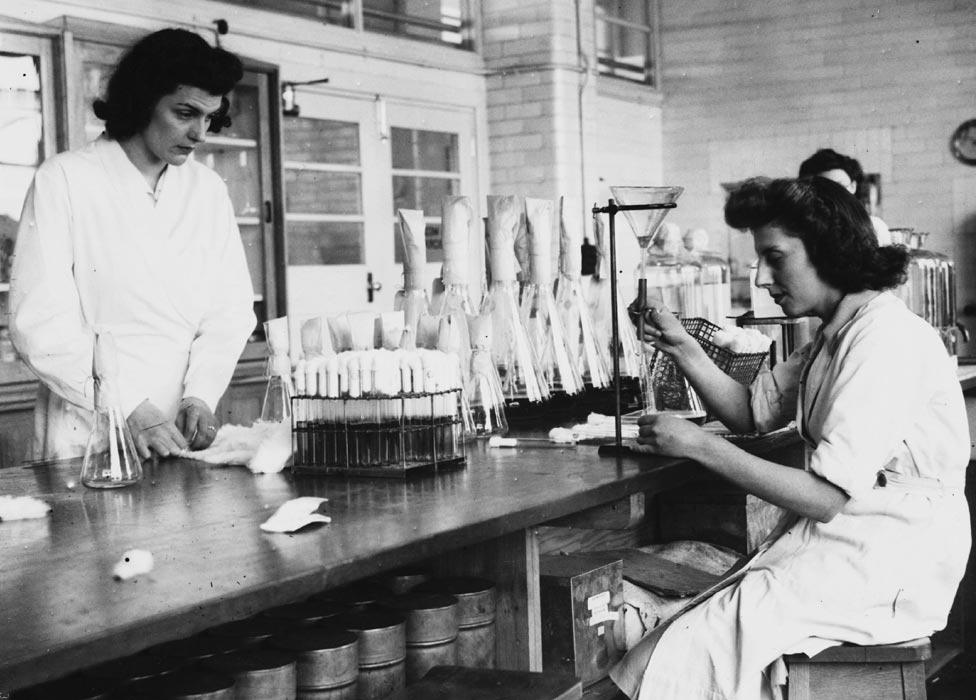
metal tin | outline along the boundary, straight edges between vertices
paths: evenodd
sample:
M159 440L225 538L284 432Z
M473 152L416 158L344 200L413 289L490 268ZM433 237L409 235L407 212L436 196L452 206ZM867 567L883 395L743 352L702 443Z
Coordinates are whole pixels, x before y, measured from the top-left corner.
M359 671L359 643L356 633L342 629L320 627L301 629L272 639L272 645L277 648L287 650L297 656L297 686L302 689L331 689L343 687L355 682Z
M266 649L250 649L212 658L203 664L205 668L234 678L234 692L236 700L295 700L296 688L296 661L294 655L281 651Z
M405 619L399 612L380 608L367 608L367 609L345 613L330 620L330 624L357 633L359 641L359 668L388 664L403 660L406 654L405 641Z
M496 595L494 583L486 579L470 577L454 577L430 580L417 587L416 592L435 592L453 595L458 601L458 623L460 628L483 625L494 621L496 616Z
M421 679L433 666L446 665L458 665L457 642L457 637L449 640L431 644L407 644L406 651L406 683L412 683Z
M359 696L358 685L358 680L354 680L351 684L339 688L325 689L305 689L299 688L297 691L297 700L358 700Z
M333 602L308 600L304 602L294 603L275 607L261 612L262 616L291 622L298 626L308 626L319 623L346 611L348 607L342 604Z
M442 593L424 593L409 593L398 597L391 602L391 606L403 613L406 618L406 630L405 639L408 646L415 644L434 644L456 639L458 632L458 601L454 596Z
M235 700L234 679L225 675L209 672L190 670L181 670L161 678L142 681L132 686L133 695L137 696L141 692L151 697L169 700Z
M384 575L380 579L382 585L395 595L402 595L416 588L429 580L429 575L425 571L417 569L400 569Z
M296 628L297 624L291 621L258 615L253 617L237 620L208 629L206 633L210 635L235 639L243 646L256 646L275 635L285 633Z
M361 582L353 585L327 590L309 597L309 601L316 602L322 601L341 604L351 609L359 609L371 604L386 601L390 596L390 592L384 587L376 583Z
M457 639L457 664L465 667L490 669L495 668L496 658L496 633L495 620L482 625L465 627L460 627Z
M402 659L389 664L361 667L358 680L358 700L383 700L406 687L406 661Z
M205 659L239 650L245 646L245 642L235 638L211 636L203 634L187 638L159 644L149 648L143 653L177 659L181 659L190 662Z
M186 660L167 656L143 654L139 654L118 659L103 663L83 671L83 675L95 678L103 678L111 681L130 682L167 675L174 672L186 664Z
M18 700L48 700L55 698L62 700L107 700L118 686L117 681L74 674L73 675L38 685L13 693L12 697Z

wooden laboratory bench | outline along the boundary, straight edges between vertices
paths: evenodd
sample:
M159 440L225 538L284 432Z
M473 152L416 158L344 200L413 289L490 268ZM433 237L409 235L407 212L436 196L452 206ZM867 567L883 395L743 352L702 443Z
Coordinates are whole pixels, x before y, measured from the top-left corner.
M686 460L642 456L598 457L596 447L489 449L481 442L470 445L466 468L399 479L328 477L290 474L254 475L243 467L216 467L189 460L164 460L147 466L145 480L129 488L99 491L78 486L79 461L0 470L0 493L40 497L53 506L48 518L0 523L0 692L27 686L269 608L406 564L425 562L439 573L479 574L495 580L498 588L498 666L541 671L538 562L539 549L535 526L639 493L657 493L702 477L702 468ZM282 503L299 495L328 497L324 510L333 522L292 534L267 534L257 527ZM125 550L148 549L156 559L152 573L123 582L114 580L110 572ZM754 441L747 448L759 454L800 454L798 438L790 432Z

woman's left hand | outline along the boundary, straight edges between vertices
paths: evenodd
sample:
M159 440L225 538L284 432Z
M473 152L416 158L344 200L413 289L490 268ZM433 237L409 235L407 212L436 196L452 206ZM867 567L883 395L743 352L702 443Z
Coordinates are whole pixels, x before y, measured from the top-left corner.
M186 439L192 450L200 450L209 447L212 443L216 435L217 427L216 420L213 413L204 401L196 397L186 397L181 401L176 421L176 426Z
M700 446L706 435L700 427L690 421L667 414L648 414L638 417L639 434L638 443L650 447L654 453L667 456L678 457L693 457L693 453L696 447Z

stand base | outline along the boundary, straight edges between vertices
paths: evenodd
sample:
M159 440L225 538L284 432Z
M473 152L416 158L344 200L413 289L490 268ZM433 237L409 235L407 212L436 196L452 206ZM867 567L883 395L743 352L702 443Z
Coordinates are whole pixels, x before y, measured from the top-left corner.
M631 456L633 452L630 447L625 445L607 444L598 446L598 456L603 457L612 457Z

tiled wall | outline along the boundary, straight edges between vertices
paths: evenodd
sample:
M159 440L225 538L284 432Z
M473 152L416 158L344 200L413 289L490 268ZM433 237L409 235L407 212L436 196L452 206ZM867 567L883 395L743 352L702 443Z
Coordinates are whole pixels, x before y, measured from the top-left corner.
M839 0L752 2L717 0L662 1L664 179L688 188L673 217L685 227L704 226L710 230L716 248L729 243L720 211L725 197L720 183L759 174L794 175L800 162L819 147L831 147L859 158L866 171L882 174L882 217L891 226L910 226L931 232L927 247L954 255L959 273L960 308L976 301L976 168L959 164L948 151L949 136L960 123L976 116L976 3L971 0ZM969 325L976 329L976 317L968 318Z

